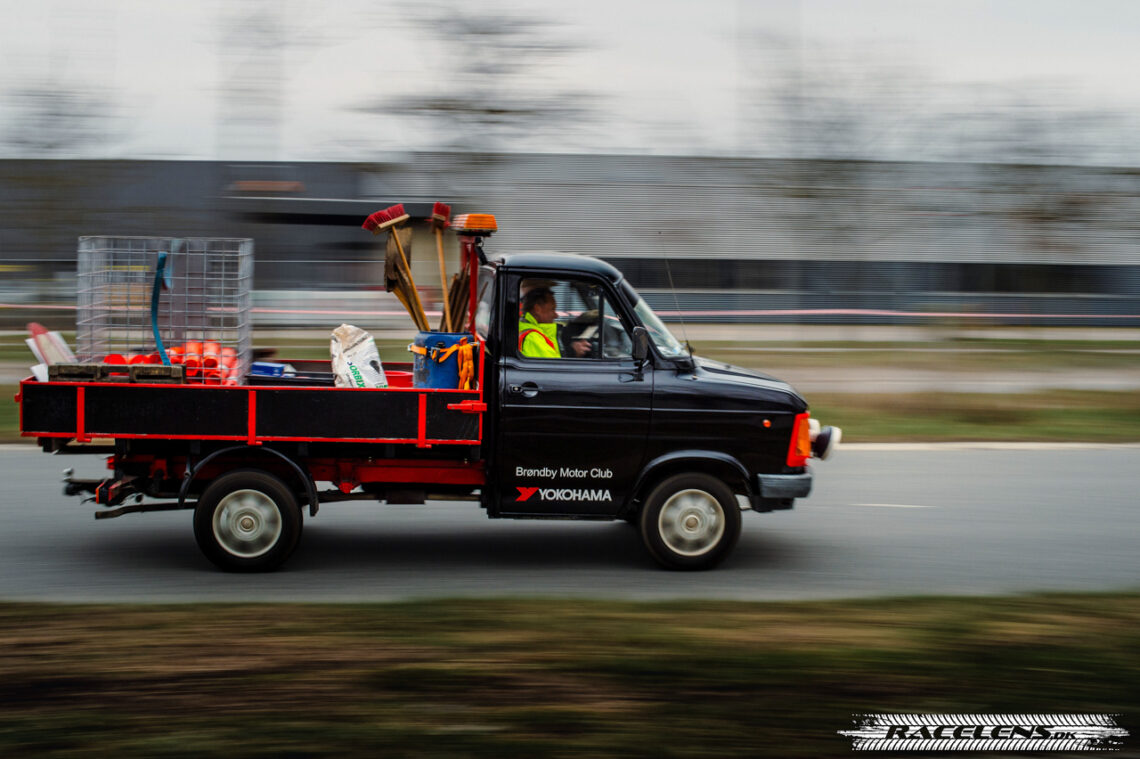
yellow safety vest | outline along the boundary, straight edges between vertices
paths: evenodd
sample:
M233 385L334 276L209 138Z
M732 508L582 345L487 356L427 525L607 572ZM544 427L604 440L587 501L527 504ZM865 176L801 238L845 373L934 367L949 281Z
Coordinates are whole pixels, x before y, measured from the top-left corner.
M551 323L545 324L537 322L532 314L527 311L519 322L519 336L518 351L521 356L535 358L560 358L561 354L557 343L557 324Z

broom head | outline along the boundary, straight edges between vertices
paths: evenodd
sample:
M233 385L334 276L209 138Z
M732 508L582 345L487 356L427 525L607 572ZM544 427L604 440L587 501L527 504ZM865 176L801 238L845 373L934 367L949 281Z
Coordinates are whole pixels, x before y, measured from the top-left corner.
M432 224L437 226L441 229L445 229L449 224L451 213L451 209L450 205L440 202L435 202L432 210L432 214L429 220Z
M362 224L362 228L377 234L385 229L408 219L409 217L404 208L403 204L397 204L384 209L380 210L368 216L364 223Z

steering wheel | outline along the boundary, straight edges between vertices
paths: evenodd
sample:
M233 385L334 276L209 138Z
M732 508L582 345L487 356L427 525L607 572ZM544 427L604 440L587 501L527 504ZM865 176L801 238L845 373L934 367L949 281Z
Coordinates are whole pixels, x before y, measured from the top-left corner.
M605 344L604 357L609 358L632 357L632 339L619 321L607 318L603 322L603 327L605 338Z
M592 327L597 327L598 319L598 311L590 310L581 313L567 324L559 333L561 350L564 357L578 357L573 347L574 342L581 339L586 339L589 344L589 349L583 358L599 356L600 341L598 329L594 329L594 334L589 338L579 337Z

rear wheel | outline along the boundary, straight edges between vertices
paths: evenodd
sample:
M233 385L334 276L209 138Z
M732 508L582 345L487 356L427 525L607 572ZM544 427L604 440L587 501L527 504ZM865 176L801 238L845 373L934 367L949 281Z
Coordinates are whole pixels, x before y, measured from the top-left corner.
M208 486L198 502L194 517L195 536L200 548L209 560L223 570L238 572L270 571L280 566L293 552L301 536L302 516L296 498L288 487L277 477L259 470L238 470L219 477Z
M655 487L648 497L640 515L640 531L647 549L659 563L670 569L695 570L711 568L721 562L732 550L739 537L741 526L740 510L733 492L722 482L706 474L690 473L670 477Z

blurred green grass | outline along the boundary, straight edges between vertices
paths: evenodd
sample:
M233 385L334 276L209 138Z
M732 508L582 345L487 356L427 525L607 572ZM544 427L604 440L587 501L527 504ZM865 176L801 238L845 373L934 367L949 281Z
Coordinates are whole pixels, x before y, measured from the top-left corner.
M812 415L824 423L843 427L844 440L851 442L964 441L1019 441L1120 443L1140 440L1140 392L1050 390L1031 393L940 393L863 394L813 393L809 396Z
M1073 341L976 341L931 343L827 344L762 344L716 341L703 341L697 350L698 355L741 366L762 370L779 376L781 369L820 368L838 370L857 368L924 370L963 372L1042 372L1071 369L1087 370L1140 368L1140 343L1117 341L1110 346L1100 343L1077 343Z
M14 398L19 390L19 385L0 385L0 442L11 442L30 441L19 436L19 406L14 402Z
M0 605L0 753L6 756L281 756L664 757L849 756L850 742L836 734L858 713L1120 713L1134 720L1140 700L1140 595L1118 594L796 603L523 601L462 600L374 605L246 605L114 606Z

